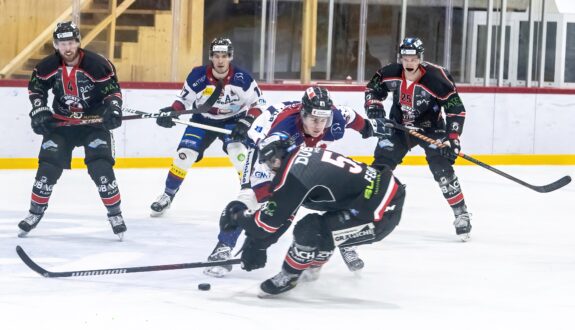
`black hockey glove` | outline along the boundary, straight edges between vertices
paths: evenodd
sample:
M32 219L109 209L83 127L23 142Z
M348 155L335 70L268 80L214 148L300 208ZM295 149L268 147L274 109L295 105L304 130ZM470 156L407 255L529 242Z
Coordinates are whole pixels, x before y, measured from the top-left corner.
M122 113L121 106L117 100L113 99L105 104L104 110L102 114L103 120L103 124L104 128L108 130L112 130L117 128L121 126L122 122Z
M266 264L267 260L267 250L264 243L263 245L258 241L247 236L242 247L241 264L241 268L247 271L263 268Z
M239 212L242 212L249 208L242 202L238 201L231 201L226 207L222 213L220 217L220 221L219 223L221 231L232 231L237 229L239 225L238 220Z
M176 125L172 120L172 118L174 118L178 119L180 117L176 114L175 114L171 116L166 116L158 117L156 120L157 125L162 126L160 127L170 128ZM159 110L161 112L171 112L176 111L171 107L166 107Z
M450 133L448 137L443 141L443 144L447 146L439 149L441 155L446 158L452 161L455 161L460 151L461 147L459 137L460 136L456 133Z
M42 106L44 107L39 107L32 110L29 115L31 119L31 126L34 132L39 135L46 135L50 133L52 129L52 124L54 121L50 108L46 106Z
M371 99L366 101L364 106L365 108L366 114L369 119L381 118L385 118L386 115L382 100L377 100Z
M395 129L391 125L387 119L383 118L379 119L366 119L364 128L360 131L363 138L376 137L383 139L389 139L395 134Z
M247 137L247 133L252 125L256 118L253 116L248 114L243 118L239 119L236 123L236 124L231 133L231 137L233 141L240 141L246 138Z

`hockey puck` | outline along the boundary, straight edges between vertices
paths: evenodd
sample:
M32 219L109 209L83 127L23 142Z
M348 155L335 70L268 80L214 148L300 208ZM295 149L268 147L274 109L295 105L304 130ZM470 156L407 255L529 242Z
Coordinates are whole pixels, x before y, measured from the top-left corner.
M198 289L203 291L207 291L210 290L211 286L209 283L201 283L198 285Z

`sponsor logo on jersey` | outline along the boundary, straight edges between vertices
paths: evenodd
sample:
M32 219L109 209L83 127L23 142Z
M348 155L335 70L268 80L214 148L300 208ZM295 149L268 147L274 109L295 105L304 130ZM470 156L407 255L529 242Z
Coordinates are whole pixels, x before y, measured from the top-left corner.
M241 72L237 72L236 74L235 72L234 79L236 80L243 83L244 81L244 74Z
M264 206L262 210L263 213L271 217L273 217L276 209L277 209L277 203L274 201L267 201Z
M105 176L101 176L99 179L101 184L107 184L108 182L108 178Z
M261 171L255 171L253 174L254 177L260 179L266 179L270 178L270 175L268 173Z
M215 87L210 85L209 86L205 86L207 87L203 90L202 94L203 96L207 96L208 97L212 95L215 89Z

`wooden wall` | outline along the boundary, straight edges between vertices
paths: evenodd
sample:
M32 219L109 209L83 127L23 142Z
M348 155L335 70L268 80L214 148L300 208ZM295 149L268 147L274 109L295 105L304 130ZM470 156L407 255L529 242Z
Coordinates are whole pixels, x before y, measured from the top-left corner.
M0 29L2 36L0 39L0 68L5 65L68 7L72 5L72 0L0 0Z

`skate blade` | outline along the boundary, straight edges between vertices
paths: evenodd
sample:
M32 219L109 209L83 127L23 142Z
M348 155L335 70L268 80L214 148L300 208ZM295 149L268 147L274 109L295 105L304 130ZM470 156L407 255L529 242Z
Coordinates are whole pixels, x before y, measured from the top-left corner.
M151 210L150 215L150 217L161 217L165 211L166 210L158 212L153 210Z
M27 236L30 233L20 229L17 235L19 238L23 238Z
M121 233L115 234L119 237L119 241L122 242L124 237L124 233L123 232Z
M458 236L459 238L462 242L466 242L470 240L470 238L471 238L469 233L464 233L466 234L459 234Z
M212 267L204 269L203 273L206 275L213 277L220 278L224 277L229 271L226 269L222 267L218 266L213 266L215 267Z

